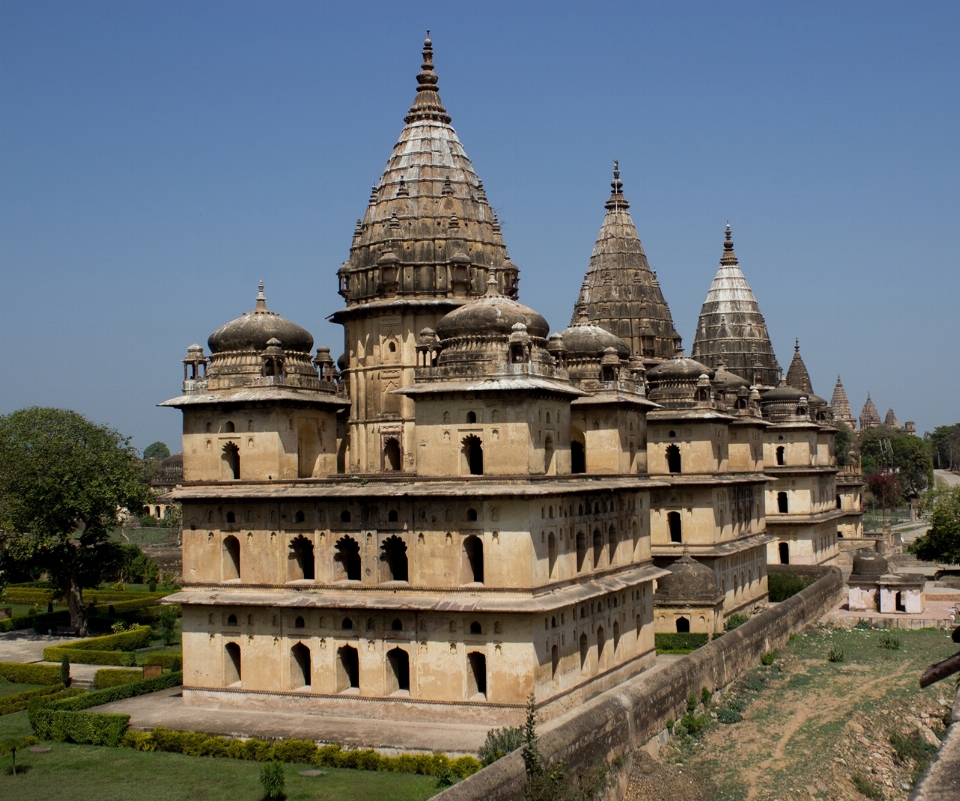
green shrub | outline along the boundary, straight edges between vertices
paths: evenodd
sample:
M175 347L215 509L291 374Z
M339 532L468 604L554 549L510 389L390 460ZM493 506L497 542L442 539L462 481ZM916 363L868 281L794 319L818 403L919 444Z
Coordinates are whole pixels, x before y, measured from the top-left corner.
M861 774L855 774L850 778L857 791L873 801L884 801L885 797L881 789L871 781Z
M461 779L466 778L481 769L481 763L474 757L469 755L465 755L454 759L450 761L450 771L456 776Z
M736 723L743 720L742 714L738 711L728 706L723 706L717 712L717 719L719 723L728 725Z
M181 657L178 655L172 662L170 668L171 672L181 672L182 668Z
M759 675L750 675L744 683L744 687L749 691L756 692L762 691L766 686L766 679Z
M701 692L701 703L706 707L710 704L712 697L713 693L706 687L702 687Z
M29 703L33 698L52 695L59 692L64 689L63 685L48 685L7 696L0 699L0 716L21 711L28 708Z
M44 661L60 661L65 658L76 664L112 665L132 667L136 664L135 653L123 651L113 651L81 650L56 646L52 646L44 649Z
M156 751L156 747L151 733L128 730L120 744L120 747L130 748L138 751L151 752Z
M771 651L764 654L761 658L761 664L765 666L771 666L774 662L777 655L777 651Z
M698 705L698 701L696 696L692 692L688 697L686 704L687 712L691 713L695 711Z
M0 662L0 676L14 683L49 685L57 685L61 683L60 666L4 662Z
M131 651L148 646L152 639L152 629L147 626L139 626L125 631L103 636L86 638L65 643L62 647L67 649L80 650L111 651L115 650L124 651Z
M697 715L692 712L688 712L681 720L680 722L691 736L699 736L706 727L710 720L709 715Z
M768 574L768 587L770 602L782 602L795 595L816 581L816 577L799 575L795 573L772 572Z
M477 755L480 763L485 767L506 755L520 748L523 744L523 727L515 726L488 730L483 744L478 750Z
M312 763L318 750L317 744L312 741L301 739L288 739L275 744L273 747L274 758L282 762L299 763Z
M900 638L887 630L880 635L878 647L884 648L890 650L896 650L900 648L901 642Z
M6 632L33 628L39 633L44 633L55 627L69 625L70 621L69 611L63 610L58 612L18 616L0 621L0 632Z
M171 670L180 669L173 666L182 659L182 654L176 653L155 653L148 656L144 663L146 665L160 665Z
M725 706L734 711L741 713L746 709L747 703L741 698L734 697L727 700Z
M94 681L96 689L103 689L131 683L143 680L144 677L142 669L127 670L105 669L96 670Z
M153 679L148 679L101 690L85 693L81 696L54 704L54 708L78 711L92 707L175 687L180 685L182 681L182 674L170 672Z
M661 633L654 635L656 650L661 653L667 651L692 651L706 644L710 637L704 633Z
M31 701L28 710L29 719L35 735L42 740L113 746L119 745L128 726L129 715L99 714L57 709L45 704L45 699L39 698ZM73 700L80 700L82 696L73 697L54 703L67 703Z
M261 766L260 771L260 781L264 791L265 797L271 801L282 801L285 797L285 781L284 768L282 763L278 761L273 761Z
M901 764L913 763L913 778L914 784L918 781L937 752L938 748L924 740L916 730L911 735L902 735L897 732L890 732L889 740L894 750L896 761Z
M844 661L845 655L843 648L837 645L832 645L828 652L827 657L828 661L833 662L840 662Z
M749 620L749 615L738 612L732 614L726 618L724 629L727 632L732 631L744 624Z

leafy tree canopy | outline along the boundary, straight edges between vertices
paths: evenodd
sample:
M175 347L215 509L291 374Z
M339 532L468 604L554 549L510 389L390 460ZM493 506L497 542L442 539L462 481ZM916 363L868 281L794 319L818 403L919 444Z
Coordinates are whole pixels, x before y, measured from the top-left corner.
M143 452L143 459L150 459L161 460L170 456L170 451L167 445L163 442L157 441L146 447Z
M920 505L921 513L932 523L928 533L914 541L909 550L920 559L951 564L960 564L960 485L932 490L924 495Z
M851 443L856 439L856 435L849 425L840 421L833 423L837 431L835 438L835 452L838 465L843 466L847 464L847 452Z
M924 436L930 443L935 467L939 469L951 470L960 468L960 422L949 426L937 426L932 433Z
M930 446L928 442L920 438L886 426L874 426L861 432L858 443L861 455L863 473L868 476L876 473L891 472L896 475L901 495L905 498L916 498L929 486L931 465Z
M69 603L72 625L84 630L85 616L81 589L98 585L104 574L116 569L123 556L118 547L108 539L109 531L118 524L124 509L136 515L152 497L134 448L119 432L93 423L74 411L32 407L0 417L0 578L11 561L46 572L57 590Z

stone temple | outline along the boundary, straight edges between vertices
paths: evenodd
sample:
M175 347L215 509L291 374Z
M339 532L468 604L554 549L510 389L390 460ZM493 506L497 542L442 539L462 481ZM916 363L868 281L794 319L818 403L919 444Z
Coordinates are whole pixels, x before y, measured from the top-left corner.
M704 302L691 358L684 356L670 312L632 221L618 169L570 326L553 334L543 316L519 301L519 268L510 259L496 215L441 101L428 38L414 100L397 143L349 242L349 257L333 275L343 304L331 317L344 328L344 354L336 361L306 330L270 309L263 284L250 309L186 351L182 394L162 404L183 411L182 482L170 495L183 504L183 591L172 599L183 605L184 700L202 706L304 710L369 719L469 721L499 726L521 721L530 694L544 718L554 717L654 665L654 632L719 632L731 613L752 610L767 603L767 563L824 564L836 560L839 522L859 521L859 481L838 484L832 408L814 393L801 358L783 382L764 319L739 264L728 225L718 271Z

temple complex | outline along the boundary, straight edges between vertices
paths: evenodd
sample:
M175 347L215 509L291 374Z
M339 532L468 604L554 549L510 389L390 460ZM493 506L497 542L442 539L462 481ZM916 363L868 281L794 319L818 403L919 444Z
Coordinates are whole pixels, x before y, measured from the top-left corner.
M728 225L719 269L702 307L691 358L684 356L672 317L628 210L617 164L603 221L568 328L553 333L542 315L519 301L519 268L510 260L495 213L442 104L428 37L413 106L335 277L343 305L330 317L344 328L344 352L338 361L303 328L269 309L262 283L251 310L234 319L186 351L182 394L162 404L183 412L182 482L171 495L183 505L183 606L184 700L199 706L305 709L335 716L429 722L437 717L500 726L520 723L531 694L543 720L577 706L655 664L654 632L719 632L732 612L752 612L767 602L767 563L829 564L836 559L839 520L860 520L858 483L839 490L833 409L814 393L798 345L784 384L760 308L737 262Z

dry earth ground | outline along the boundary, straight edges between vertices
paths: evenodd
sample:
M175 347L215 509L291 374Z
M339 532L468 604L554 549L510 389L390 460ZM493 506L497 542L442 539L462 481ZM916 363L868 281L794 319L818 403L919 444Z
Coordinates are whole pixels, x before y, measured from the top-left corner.
M628 801L780 801L862 799L906 801L917 777L917 761L909 757L899 758L889 738L894 733L932 744L943 731L958 684L952 678L921 691L917 680L926 666L957 651L947 632L932 630L890 632L900 643L898 648L882 647L885 631L833 630L821 627L795 637L768 667L759 666L712 699L706 712L709 721L700 736L675 736L660 753L658 762L643 756L636 760L627 796ZM741 708L743 721L725 725L716 721ZM829 661L830 649L843 652L843 661Z

